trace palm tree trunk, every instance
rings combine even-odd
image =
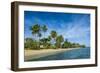
[[[40,47],[40,36],[39,38],[39,49]]]
[[[35,36],[35,43],[37,43],[36,38],[37,36],[36,34]],[[36,50],[37,48],[37,44],[36,45]]]
[[[45,40],[44,41],[43,44],[43,48],[45,45]],[[45,39],[45,32],[44,31],[44,40]]]

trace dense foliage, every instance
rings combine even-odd
[[[49,36],[47,37],[45,37],[45,33],[46,33],[48,29],[46,25],[41,26],[38,24],[36,24],[32,26],[31,27],[30,29],[33,36],[33,38],[25,38],[24,42],[25,48],[26,49],[37,49],[35,50],[40,49],[56,49],[63,48],[61,49],[66,48],[67,49],[68,48],[72,48],[83,47],[83,48],[87,46],[83,45],[78,44],[80,43],[72,43],[67,40],[64,40],[64,39],[63,35],[58,35],[56,31],[52,30]]]

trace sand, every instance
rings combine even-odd
[[[35,60],[35,58],[44,57],[44,56],[56,54],[62,52],[71,50],[75,49],[79,49],[77,48],[68,48],[66,49],[48,49],[36,50],[25,50],[25,55],[24,59],[25,61],[30,60],[34,58]]]

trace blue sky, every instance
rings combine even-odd
[[[29,37],[33,37],[30,30],[30,26],[31,26],[37,23],[40,25],[46,25],[48,29],[45,35],[45,37],[49,36],[51,31],[54,30],[59,34],[57,35],[63,35],[64,39],[68,39],[68,41],[78,43],[83,44],[87,46],[90,46],[90,14],[86,14],[72,13],[60,13],[56,12],[58,13],[54,12],[44,12],[28,11],[24,11],[24,34],[25,38]]]

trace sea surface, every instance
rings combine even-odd
[[[71,50],[58,53],[51,55],[49,55],[42,57],[34,59],[34,58],[28,61],[39,61],[52,60],[64,60],[77,59],[85,59],[90,58],[90,48],[81,48],[79,49],[75,49]]]

